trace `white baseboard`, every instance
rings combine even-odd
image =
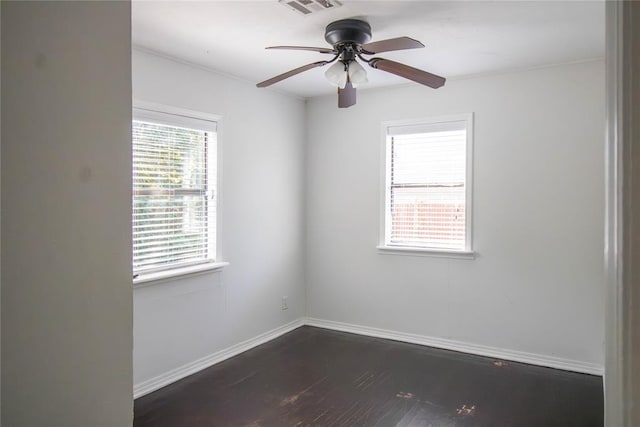
[[[134,385],[134,399],[145,395],[202,370],[260,345],[272,340],[297,328],[304,325],[304,319],[300,318],[284,325],[271,330],[252,338],[197,360],[174,369],[158,376]]]
[[[427,346],[462,352],[494,358],[519,362],[569,371],[602,376],[604,371],[603,366],[597,364],[550,356],[505,349],[458,341],[400,332],[357,325],[314,318],[306,318],[304,324],[312,326],[373,337],[388,339]]]
[[[314,318],[300,318],[289,323],[227,348],[137,384],[134,387],[134,398],[138,398],[195,373],[265,343],[304,325],[374,337],[445,349],[494,358],[519,362],[569,371],[602,376],[604,370],[602,365],[545,355],[517,351],[446,339],[406,333]]]

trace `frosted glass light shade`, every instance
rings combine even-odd
[[[345,66],[342,62],[338,61],[326,70],[325,75],[326,79],[333,85],[343,89],[345,88],[347,81],[347,73],[345,70]]]
[[[348,71],[349,79],[355,89],[357,86],[368,82],[367,74],[364,68],[359,63],[354,60],[349,65],[349,69]]]

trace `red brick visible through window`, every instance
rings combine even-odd
[[[398,203],[394,205],[392,215],[392,222],[391,239],[394,243],[403,241],[446,244],[448,242],[454,246],[463,244],[465,237],[465,208],[463,204],[457,203],[434,203],[419,202],[415,203]]]

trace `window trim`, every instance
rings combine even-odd
[[[472,233],[473,223],[473,159],[474,113],[457,114],[403,120],[383,121],[381,125],[380,164],[379,233],[379,242],[377,249],[379,254],[431,256],[450,258],[475,259],[476,255],[473,249]],[[467,135],[466,142],[465,197],[465,248],[461,250],[444,249],[415,246],[390,244],[385,240],[389,234],[391,225],[390,220],[390,193],[387,187],[390,177],[390,154],[391,148],[387,139],[389,127],[429,125],[458,121],[466,122]]]
[[[132,120],[149,120],[180,127],[187,127],[216,132],[216,181],[215,208],[216,215],[215,232],[215,241],[208,243],[215,244],[214,259],[206,261],[158,270],[154,270],[138,274],[133,279],[133,285],[150,284],[154,282],[189,276],[198,273],[202,273],[219,271],[230,264],[223,257],[221,233],[223,192],[222,177],[223,116],[161,104],[148,102],[134,99],[133,103]],[[215,123],[215,126],[208,128],[202,128],[202,121]],[[208,163],[207,168],[212,167]]]
[[[207,262],[157,271],[145,273],[134,277],[133,284],[139,287],[145,284],[152,284],[156,282],[171,280],[175,278],[182,278],[186,276],[190,276],[217,271],[222,269],[230,264],[227,262]]]

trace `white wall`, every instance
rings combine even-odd
[[[603,233],[604,67],[601,61],[499,75],[453,80],[437,91],[415,85],[359,92],[358,105],[348,110],[337,110],[335,96],[314,99],[308,102],[307,203],[307,316],[573,360],[602,366],[603,358]],[[473,261],[426,257],[381,255],[376,252],[379,222],[380,121],[426,117],[467,112],[475,112],[474,202],[474,245],[479,257]]]
[[[304,316],[305,312],[305,293],[303,279],[304,249],[303,180],[305,101],[258,88],[253,84],[219,75],[134,49],[133,60],[134,99],[174,106],[223,116],[222,147],[222,226],[220,230],[223,260],[231,263],[224,270],[138,288],[134,292],[134,383],[138,384]],[[281,297],[287,295],[289,310],[281,311]]]
[[[131,100],[130,6],[128,2],[2,2],[2,307],[2,425],[13,426],[124,426],[132,423],[132,344],[130,128]]]

